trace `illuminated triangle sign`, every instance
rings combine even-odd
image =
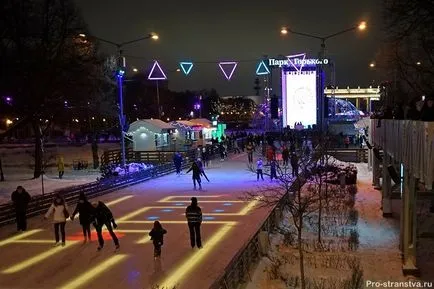
[[[303,54],[299,54],[287,56],[288,61],[290,65],[291,65],[299,72],[301,72],[304,65],[304,61],[306,58],[306,53],[301,53]],[[301,61],[299,61],[297,62],[301,64],[298,66],[296,65],[296,61],[294,60],[300,60],[301,57]]]
[[[238,63],[236,62],[220,62],[219,65],[220,68],[227,80],[230,80],[236,68]]]
[[[264,61],[261,61],[258,66],[256,70],[256,75],[265,75],[270,74],[270,71],[266,64],[265,65]]]
[[[167,78],[164,72],[157,61],[154,61],[154,63],[148,76],[148,80],[167,80]]]
[[[193,65],[193,63],[191,62],[180,62],[180,66],[184,74],[187,75],[191,72]]]

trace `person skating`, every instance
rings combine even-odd
[[[188,172],[192,171],[192,178],[194,186],[194,190],[196,190],[196,182],[197,182],[199,186],[199,190],[203,189],[202,188],[201,184],[201,180],[200,175],[201,175],[201,171],[197,163],[195,162],[193,162],[191,167],[190,168],[186,173],[190,173]]]
[[[248,156],[248,160],[249,164],[252,164],[253,162],[253,149],[254,149],[252,144],[253,143],[249,142],[246,147],[247,152]]]
[[[54,199],[51,205],[44,218],[47,219],[51,215],[53,215],[53,220],[55,236],[55,246],[59,246],[59,228],[61,235],[62,246],[65,246],[65,235],[66,235],[65,231],[66,221],[68,217],[69,219],[70,214],[66,203],[63,197],[57,194]]]
[[[292,153],[290,163],[291,161],[292,171],[292,176],[295,177],[298,175],[298,158],[296,154],[294,153]]]
[[[15,208],[16,218],[17,227],[17,231],[23,231],[27,230],[27,224],[26,213],[28,205],[31,199],[30,195],[22,186],[18,186],[16,190],[12,193],[11,198]]]
[[[270,177],[271,181],[274,179],[278,179],[277,174],[277,170],[279,166],[276,160],[272,160],[270,164]]]
[[[155,220],[153,228],[149,233],[149,237],[150,236],[154,246],[154,257],[155,259],[161,257],[161,248],[164,242],[164,236],[167,232],[162,226],[160,222]]]
[[[181,172],[182,162],[183,161],[182,156],[179,152],[176,152],[174,155],[173,160],[176,171],[176,174],[179,175],[180,175]]]
[[[104,225],[105,225],[115,245],[116,249],[120,249],[119,241],[116,235],[113,231],[113,227],[117,229],[117,225],[115,221],[112,213],[110,210],[102,201],[91,203],[94,208],[93,217],[93,224],[96,230],[98,238],[99,245],[97,249],[99,252],[104,246],[104,240],[102,234],[102,229]]]
[[[219,154],[220,152],[221,161],[224,161],[225,160],[226,152],[226,151],[223,141],[219,143]]]
[[[201,176],[202,174],[209,183],[209,180],[204,170],[204,164],[200,158],[198,158],[196,162],[201,172]]]
[[[257,179],[258,181],[260,176],[262,180],[264,180],[263,175],[263,163],[262,158],[259,158],[257,162]]]
[[[190,235],[191,248],[192,247],[193,249],[196,245],[198,248],[202,248],[201,234],[200,229],[202,221],[202,213],[201,209],[198,205],[198,201],[196,197],[192,197],[191,200],[191,205],[189,205],[186,209],[186,218],[187,218]]]
[[[83,192],[81,192],[79,196],[79,200],[73,213],[72,212],[71,220],[73,221],[75,217],[76,214],[79,213],[79,217],[80,225],[82,226],[84,241],[85,244],[88,240],[91,241],[91,231],[90,227],[92,220],[92,216],[94,209],[94,208],[88,200]]]

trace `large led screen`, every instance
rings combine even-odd
[[[314,125],[317,123],[317,110],[316,87],[316,71],[287,71],[282,73],[282,95],[283,117],[283,127],[289,126],[293,128],[295,123],[301,122],[303,126]]]

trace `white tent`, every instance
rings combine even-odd
[[[166,147],[171,145],[171,134],[175,131],[175,127],[174,127],[167,123],[158,119],[142,119],[131,123],[127,134],[132,136],[134,146],[133,151],[154,151],[159,148]]]

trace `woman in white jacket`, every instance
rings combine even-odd
[[[60,229],[62,240],[62,246],[65,246],[65,231],[66,219],[69,218],[70,214],[67,205],[65,201],[60,195],[56,195],[52,204],[47,212],[45,216],[45,220],[46,219],[51,215],[53,215],[53,219],[55,235],[55,239],[56,241],[55,246],[59,246],[59,227]]]

